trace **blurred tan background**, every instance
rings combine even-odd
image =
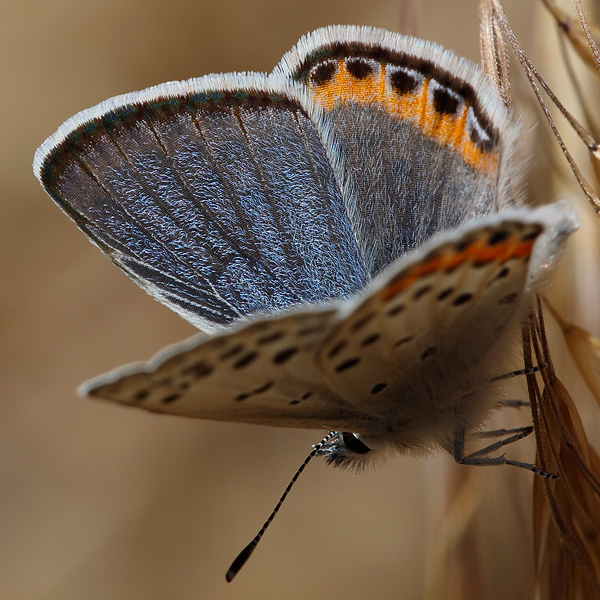
[[[399,0],[169,0],[21,0],[0,2],[1,117],[0,204],[0,385],[0,598],[9,600],[164,599],[293,598],[336,597],[351,599],[422,598],[426,567],[426,541],[432,532],[426,518],[437,511],[432,478],[451,459],[397,460],[378,472],[357,476],[327,468],[318,460],[308,468],[248,565],[231,585],[223,577],[232,559],[257,531],[319,433],[275,430],[163,417],[78,398],[74,389],[84,380],[125,363],[149,358],[160,348],[195,333],[192,327],[144,294],[94,248],[42,191],[29,167],[36,147],[68,117],[109,97],[163,82],[222,71],[270,70],[303,33],[328,24],[365,24],[401,31]],[[477,1],[423,1],[420,34],[476,61],[478,57]],[[535,28],[531,3],[513,1],[507,8],[519,35],[527,42]]]

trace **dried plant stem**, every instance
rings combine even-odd
[[[505,41],[494,13],[494,8],[491,0],[480,0],[480,52],[482,69],[499,93],[504,103],[508,108],[512,103],[508,54]]]
[[[549,123],[563,153],[580,186],[597,214],[600,213],[600,200],[581,172],[576,162],[567,147],[554,121],[537,85],[537,81],[576,131],[592,153],[599,153],[598,145],[589,133],[562,104],[543,79],[525,54],[509,24],[499,0],[490,0],[493,4],[495,17],[498,21],[504,34],[509,41],[529,81],[537,100]]]
[[[544,324],[541,302],[538,301],[537,310],[523,330],[523,349],[526,366],[542,361],[550,365],[541,374],[544,386],[541,391],[535,374],[528,376],[527,380],[538,449],[538,460],[540,468],[559,474],[559,479],[554,481],[537,478],[534,484],[534,546],[538,592],[540,598],[600,598],[600,460],[587,440],[575,406],[566,389],[556,376],[549,350]]]

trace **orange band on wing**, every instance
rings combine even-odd
[[[308,81],[315,102],[328,111],[341,104],[350,103],[379,106],[394,118],[411,121],[428,137],[459,152],[466,164],[492,178],[496,175],[498,166],[498,155],[493,151],[487,151],[481,148],[473,141],[467,126],[467,116],[470,106],[469,102],[465,100],[455,114],[436,111],[427,90],[432,79],[425,79],[418,89],[413,92],[400,93],[394,90],[389,83],[390,73],[385,63],[380,63],[381,68],[361,78],[351,75],[343,58],[335,62],[335,70],[326,80]]]
[[[468,261],[479,267],[493,261],[501,265],[511,259],[527,258],[530,256],[535,240],[541,231],[537,231],[532,239],[522,239],[523,232],[519,230],[518,235],[513,235],[504,242],[492,245],[488,243],[489,236],[480,236],[461,251],[456,251],[454,247],[449,247],[440,254],[435,256],[430,259],[415,266],[407,272],[402,273],[397,279],[393,279],[381,292],[380,297],[382,301],[387,302],[412,285],[420,278],[441,270],[452,271]]]

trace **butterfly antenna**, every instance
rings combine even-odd
[[[251,556],[253,552],[282,505],[288,494],[302,472],[311,460],[328,441],[338,433],[336,432],[331,432],[326,436],[317,444],[313,446],[313,449],[297,470],[281,496],[278,502],[258,533],[252,540],[239,554],[233,562],[226,574],[226,578],[227,582],[231,582]]]

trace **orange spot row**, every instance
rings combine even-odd
[[[502,264],[512,259],[525,258],[530,255],[535,240],[522,241],[514,236],[503,243],[490,247],[485,240],[479,238],[462,251],[457,253],[449,249],[444,253],[414,267],[403,277],[396,281],[392,281],[381,293],[380,297],[383,302],[387,302],[412,285],[419,279],[432,273],[441,270],[452,271],[467,261],[480,265],[495,261]]]
[[[434,139],[439,143],[450,147],[459,152],[467,164],[491,178],[496,175],[498,164],[498,158],[495,154],[483,151],[473,143],[467,130],[466,122],[469,105],[465,102],[458,114],[450,115],[437,113],[429,101],[427,92],[429,80],[425,80],[418,95],[414,93],[400,94],[393,92],[387,82],[386,64],[382,64],[379,74],[374,73],[362,79],[357,79],[349,73],[343,60],[338,60],[336,70],[331,79],[321,84],[310,84],[314,100],[327,111],[342,103],[349,102],[368,105],[376,104],[384,108],[386,112],[395,118],[413,121],[425,135]]]

